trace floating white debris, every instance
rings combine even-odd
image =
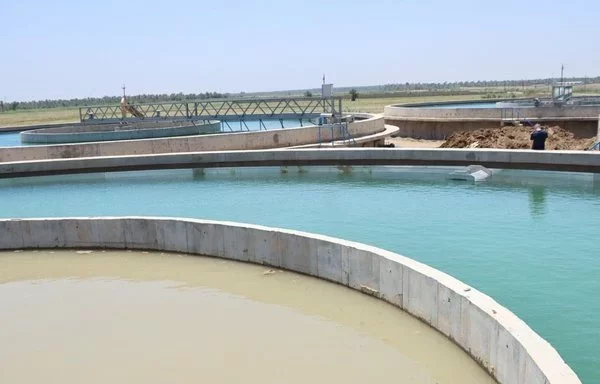
[[[451,172],[448,176],[450,180],[456,180],[479,181],[483,181],[489,178],[492,174],[491,170],[479,165],[472,165],[463,170],[459,170]]]

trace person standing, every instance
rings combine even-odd
[[[545,148],[545,142],[548,137],[548,132],[542,128],[539,124],[536,124],[535,127],[534,131],[532,132],[530,136],[530,140],[532,140],[532,149],[535,150],[544,150]]]

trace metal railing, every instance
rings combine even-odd
[[[597,141],[586,150],[590,151],[600,151],[600,141]]]
[[[356,141],[354,137],[350,134],[349,129],[349,123],[354,122],[354,117],[351,115],[347,115],[348,116],[334,117],[330,118],[325,124],[318,123],[318,139],[319,147],[325,144],[335,146],[337,142],[341,142],[344,144],[356,145]],[[327,129],[331,131],[331,140],[323,140],[323,135],[322,130]],[[339,134],[338,139],[333,139],[336,137],[335,133],[336,129],[339,130]]]
[[[518,108],[508,107],[510,108],[502,108],[501,111],[501,121],[504,122],[509,122],[516,121],[520,120],[520,112]]]
[[[277,119],[309,119],[318,117],[323,113],[331,113],[339,116],[342,108],[342,97],[328,98],[298,97],[294,98],[244,99],[231,100],[225,99],[187,102],[177,102],[142,104],[129,104],[125,107],[119,106],[89,106],[79,108],[80,118],[81,123],[151,120],[206,120],[239,121]]]

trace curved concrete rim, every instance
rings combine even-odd
[[[514,314],[483,293],[438,270],[401,255],[363,244],[305,232],[230,222],[179,218],[130,216],[132,217],[86,217],[23,219],[0,219],[0,249],[63,248],[102,248],[170,251],[204,255],[274,266],[332,281],[363,292],[393,304],[427,323],[455,342],[468,353],[500,383],[576,384],[581,382],[552,346]]]
[[[86,173],[171,169],[215,168],[220,167],[295,166],[377,166],[383,165],[396,166],[462,166],[479,165],[494,169],[516,169],[558,171],[600,173],[600,153],[589,151],[547,151],[488,149],[459,149],[347,148],[321,148],[317,149],[282,149],[172,153],[145,155],[106,156],[98,157],[0,162],[0,178]]]
[[[434,102],[401,103],[388,105],[391,107],[429,107],[453,105],[464,105],[487,104],[492,103],[515,102],[529,101],[533,102],[536,97],[520,97],[518,98],[484,99],[450,100]],[[577,96],[570,99],[573,100],[583,100],[590,99],[590,96]],[[598,107],[600,104],[578,104],[575,106],[592,107]],[[592,96],[591,98],[600,102],[600,97]],[[513,107],[515,108],[521,108],[523,107]],[[502,107],[494,107],[497,108],[504,108]],[[514,108],[512,107],[505,107],[508,108]]]
[[[384,114],[386,121],[397,120],[401,121],[405,120],[426,121],[433,119],[439,119],[443,121],[479,121],[494,120],[499,121],[511,119],[522,119],[555,121],[555,119],[566,120],[580,120],[584,121],[597,119],[600,112],[600,104],[590,105],[571,105],[562,107],[552,106],[545,106],[537,107],[533,106],[511,107],[458,108],[444,107],[449,105],[484,104],[495,102],[516,101],[503,99],[504,100],[473,100],[449,101],[434,103],[428,102],[424,103],[392,104],[384,107]]]
[[[505,99],[484,99],[462,100],[456,100],[433,102],[402,103],[388,105],[391,107],[416,107],[435,106],[454,105],[481,104],[485,104],[501,102],[516,101],[520,101],[533,100],[533,98],[522,98],[508,99],[504,98]]]
[[[597,121],[600,114],[600,104],[592,105],[571,105],[567,106],[543,105],[538,107],[525,105],[517,107],[501,106],[493,106],[470,107],[463,105],[469,103],[485,103],[486,101],[478,100],[474,101],[460,101],[452,104],[463,104],[462,106],[456,105],[448,105],[450,102],[411,104],[392,104],[384,107],[385,122],[400,127],[399,136],[403,136],[424,139],[446,140],[452,134],[462,131],[473,131],[481,129],[496,129],[503,125],[522,125],[526,126],[532,123],[555,125],[572,132],[576,138],[591,138],[597,135]]]
[[[142,122],[123,125],[117,124],[108,124],[68,126],[68,125],[27,130],[20,133],[22,143],[51,144],[77,143],[141,139],[186,136],[220,132],[220,121],[211,120],[198,122],[188,121]]]
[[[392,136],[398,132],[399,128],[395,126],[386,124],[384,131],[360,137],[348,139],[338,140],[327,143],[310,144],[304,145],[299,146],[289,147],[289,149],[315,148],[328,147],[348,147],[359,146],[364,143],[375,142],[380,141],[384,141],[387,137]]]
[[[286,148],[312,144],[337,142],[344,141],[348,143],[360,142],[363,146],[371,144],[375,145],[389,135],[394,133],[395,129],[386,128],[383,117],[372,114],[351,114],[358,119],[347,124],[339,124],[323,126],[312,125],[301,127],[254,131],[249,131],[165,138],[91,142],[75,144],[62,144],[10,147],[0,148],[0,163],[11,161],[26,161],[31,160],[118,156],[123,155],[139,155],[146,154],[151,155],[173,153],[230,150],[247,150],[281,148]]]

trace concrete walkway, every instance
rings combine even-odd
[[[339,148],[335,149],[292,149],[169,153],[165,154],[89,157],[62,159],[22,161],[0,163],[0,178],[61,174],[165,169],[266,166],[336,166],[340,165],[355,166],[383,165],[440,166],[460,166],[479,165],[489,168],[584,172],[600,173],[600,152],[572,151],[547,151],[483,149],[420,149],[356,148]]]

